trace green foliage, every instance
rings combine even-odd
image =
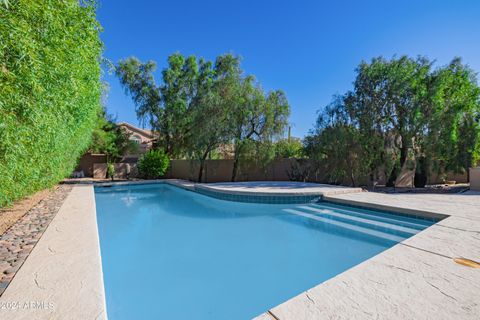
[[[428,122],[426,126],[428,133],[421,142],[421,147],[428,161],[428,166],[438,173],[443,173],[447,171],[462,172],[475,165],[480,159],[480,91],[475,74],[469,67],[462,64],[460,59],[456,58],[446,67],[437,70],[430,76],[430,90],[428,114]]]
[[[69,0],[61,1],[31,0],[10,0],[0,7],[0,206],[41,189],[50,187],[72,172],[80,155],[84,152],[90,143],[91,134],[100,108],[101,86],[100,78],[101,72],[99,60],[102,50],[102,44],[99,38],[100,27],[95,17],[95,2]]]
[[[88,150],[93,153],[102,153],[107,155],[107,162],[111,161],[115,162],[121,159],[125,155],[138,153],[138,144],[130,140],[130,134],[120,127],[116,125],[114,121],[106,117],[106,113],[104,111],[98,116],[97,124],[92,135],[92,142]]]
[[[189,149],[186,153],[196,159],[200,159],[200,165],[198,177],[198,181],[202,181],[204,163],[207,157],[211,157],[213,151],[221,145],[229,144],[231,129],[230,116],[231,106],[234,105],[236,97],[236,78],[238,74],[235,72],[238,68],[239,64],[238,58],[231,55],[225,55],[217,58],[215,64],[200,59],[198,71],[194,85],[196,93],[190,103],[189,109],[191,116],[190,130],[188,135],[187,144]]]
[[[169,156],[175,158],[190,157],[201,161],[198,179],[201,180],[204,160],[221,144],[234,143],[235,158],[232,179],[235,179],[239,161],[250,153],[244,151],[247,144],[255,144],[255,159],[261,161],[272,157],[267,156],[272,149],[268,147],[276,136],[282,133],[286,126],[290,110],[288,102],[283,92],[279,91],[265,92],[252,76],[244,76],[240,66],[240,59],[230,54],[219,56],[214,63],[193,56],[185,57],[177,53],[168,57],[168,67],[162,71],[162,84],[157,86],[153,76],[156,64],[152,62],[143,63],[134,57],[119,62],[116,73],[127,93],[131,95],[136,105],[137,116],[144,121],[149,121],[153,129],[160,133],[159,146],[164,149]],[[263,151],[268,152],[259,155]]]
[[[460,59],[454,59],[449,65],[432,71],[432,63],[425,58],[412,59],[405,57],[388,61],[382,58],[375,58],[369,63],[362,62],[357,69],[357,74],[353,90],[339,97],[319,115],[316,128],[306,140],[308,156],[314,159],[322,159],[326,164],[327,170],[334,180],[350,179],[352,184],[356,184],[355,177],[369,175],[372,181],[383,171],[389,182],[394,183],[400,168],[405,167],[415,171],[424,178],[432,169],[440,173],[448,171],[463,172],[478,161],[480,150],[480,91],[473,71],[461,63]],[[417,159],[421,160],[421,165],[416,167]]]
[[[239,165],[240,159],[246,158],[246,147],[253,143],[260,154],[256,153],[254,159],[264,163],[271,160],[273,156],[271,145],[274,138],[281,136],[284,132],[288,124],[288,118],[290,114],[290,106],[284,93],[279,90],[266,93],[251,75],[242,79],[239,86],[238,102],[233,106],[230,123],[233,127],[232,137],[234,144],[234,161],[231,180],[235,181]]]
[[[275,144],[275,158],[300,158],[304,157],[304,147],[301,139],[297,138],[290,138],[288,139],[282,139],[278,140]]]
[[[109,162],[108,164],[107,162],[107,178],[111,178],[113,181],[114,177],[115,171],[114,163]]]
[[[138,162],[138,166],[139,176],[143,178],[150,179],[154,179],[159,178],[163,176],[167,170],[169,166],[169,159],[167,155],[161,150],[150,150],[140,158]]]

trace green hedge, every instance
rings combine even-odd
[[[101,75],[100,60],[103,46],[99,38],[100,26],[95,17],[95,3],[88,1],[68,0],[57,1],[39,0],[0,1],[0,207],[36,191],[52,186],[71,173],[81,155],[89,145],[97,115],[100,111],[101,85]]]

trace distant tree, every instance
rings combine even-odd
[[[231,180],[235,181],[238,171],[238,166],[247,145],[256,142],[257,147],[263,142],[269,144],[275,136],[283,134],[288,123],[288,119],[290,112],[290,106],[284,93],[280,90],[268,92],[266,95],[263,90],[253,77],[249,76],[241,80],[238,102],[234,107],[231,114],[231,122],[233,126],[232,134],[234,145],[234,160]],[[259,150],[270,150],[269,148],[256,148]]]
[[[460,58],[456,58],[448,65],[438,69],[429,77],[429,98],[427,111],[428,122],[425,128],[425,136],[422,142],[420,156],[427,158],[425,170],[430,169],[442,175],[448,171],[463,173],[471,166],[475,166],[480,157],[480,91],[474,71],[467,66],[462,64]]]
[[[203,170],[205,161],[210,154],[222,144],[230,142],[231,125],[229,121],[229,114],[236,102],[237,70],[239,66],[239,59],[233,55],[227,54],[217,58],[213,67],[211,63],[201,61],[200,76],[197,83],[197,94],[192,104],[192,127],[190,139],[191,153],[194,158],[200,160],[200,166],[198,176],[198,181],[202,181]]]
[[[357,69],[357,74],[353,92],[347,93],[345,101],[347,110],[353,117],[353,121],[365,136],[372,135],[374,132],[382,136],[394,154],[397,160],[389,175],[389,184],[393,184],[400,170],[404,165],[407,159],[409,150],[416,148],[419,137],[423,132],[425,121],[424,113],[422,111],[428,93],[426,79],[430,70],[431,63],[425,58],[414,59],[403,56],[398,59],[386,60],[382,58],[374,58],[370,63],[362,62]]]
[[[340,98],[336,98],[319,116],[314,131],[304,139],[305,149],[305,153],[315,164],[316,169],[326,174],[326,177],[330,183],[339,184],[348,179],[352,186],[356,186],[358,178],[368,173],[369,169],[369,163],[365,161],[366,153],[359,129],[353,124]]]
[[[320,113],[315,130],[305,141],[307,153],[311,158],[321,158],[333,172],[339,172],[339,176],[350,176],[352,184],[356,183],[354,176],[367,173],[373,181],[380,170],[384,170],[390,186],[394,184],[399,170],[411,162],[411,166],[416,169],[417,174],[425,177],[431,168],[440,172],[452,171],[463,172],[478,161],[480,149],[480,129],[479,125],[480,113],[480,93],[474,72],[455,58],[449,65],[432,71],[432,63],[425,58],[412,59],[404,56],[387,61],[382,58],[375,58],[370,63],[362,62],[357,69],[357,74],[353,90],[335,98],[332,104]],[[426,178],[414,180],[426,182]]]
[[[302,140],[298,138],[292,137],[291,138],[281,139],[275,142],[275,158],[300,158],[304,156],[304,150]]]
[[[219,56],[214,63],[191,56],[187,58],[178,53],[170,56],[168,60],[168,67],[162,71],[162,83],[157,86],[153,74],[155,67],[155,62],[142,63],[137,58],[129,58],[118,63],[116,73],[127,93],[132,96],[136,106],[137,116],[144,121],[148,121],[153,129],[159,132],[159,147],[165,150],[169,157],[187,157],[200,160],[198,180],[202,180],[204,161],[222,144],[234,143],[234,166],[231,180],[235,180],[240,160],[253,153],[245,152],[247,145],[255,145],[255,159],[260,160],[270,158],[269,154],[273,154],[270,146],[274,137],[283,132],[288,120],[289,110],[288,102],[283,92],[273,91],[266,94],[252,76],[245,76],[240,67],[240,59],[230,54]]]

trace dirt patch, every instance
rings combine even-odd
[[[13,206],[2,208],[0,208],[0,235],[1,235],[23,216],[43,199],[47,197],[50,193],[55,191],[59,187],[57,186],[50,189],[43,190],[36,193],[22,200],[14,202]]]

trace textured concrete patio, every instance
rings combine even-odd
[[[280,181],[253,181],[249,182],[232,182],[210,183],[195,184],[195,187],[207,190],[223,193],[243,195],[272,196],[286,196],[309,195],[318,195],[320,196],[336,194],[352,193],[361,192],[362,188],[355,188],[304,182]]]

